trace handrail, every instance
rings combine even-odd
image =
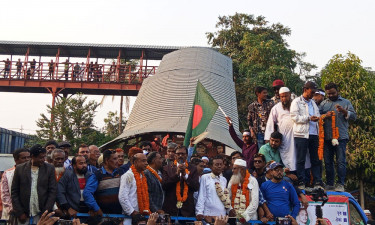
[[[22,66],[17,68],[16,63],[19,61],[10,61],[10,69],[5,71],[6,65],[3,60],[4,66],[0,67],[0,79],[17,80],[39,80],[81,82],[110,83],[124,83],[135,84],[142,83],[143,80],[149,76],[155,75],[157,66],[148,66],[117,64],[85,64],[81,63],[77,65],[76,63],[66,62],[59,63],[53,62],[32,62],[34,61],[21,62]],[[33,63],[33,67],[31,67],[31,63]]]

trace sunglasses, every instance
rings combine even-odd
[[[263,161],[261,160],[254,160],[254,163],[263,163]]]

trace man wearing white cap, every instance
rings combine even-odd
[[[325,94],[324,90],[320,89],[317,89],[317,90],[314,95],[313,98],[313,99],[317,105],[318,107],[323,100],[324,100]]]
[[[228,187],[230,195],[231,202],[233,208],[236,212],[237,217],[240,218],[240,222],[243,222],[257,219],[257,210],[259,202],[259,188],[258,183],[255,177],[251,176],[247,169],[247,164],[245,160],[240,159],[236,159],[233,166],[233,174],[229,182]]]

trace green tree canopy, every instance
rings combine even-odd
[[[361,66],[361,60],[355,55],[350,52],[346,55],[337,54],[332,58],[321,72],[322,78],[322,84],[325,85],[330,82],[334,82],[338,85],[340,95],[349,100],[350,100],[357,114],[357,120],[351,123],[349,129],[350,140],[347,147],[347,154],[349,173],[351,181],[358,181],[358,179],[370,178],[375,175],[375,113],[375,88],[374,75]]]
[[[291,29],[279,23],[271,24],[262,16],[257,17],[247,14],[237,13],[232,16],[221,16],[216,24],[217,32],[207,32],[208,43],[213,47],[217,47],[221,53],[230,57],[233,61],[233,73],[236,86],[236,91],[240,121],[243,127],[247,127],[245,120],[247,112],[247,106],[256,99],[254,92],[255,86],[265,86],[273,95],[272,82],[276,79],[282,79],[288,88],[297,94],[301,93],[303,82],[300,76],[302,75],[306,77],[317,66],[303,61],[304,53],[298,53],[290,48],[284,37],[291,35]]]

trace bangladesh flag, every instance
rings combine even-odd
[[[195,137],[199,135],[205,131],[207,127],[214,115],[218,107],[218,105],[210,94],[198,80],[196,90],[195,97],[186,132],[184,142],[184,146],[189,146],[190,140],[191,137]]]

